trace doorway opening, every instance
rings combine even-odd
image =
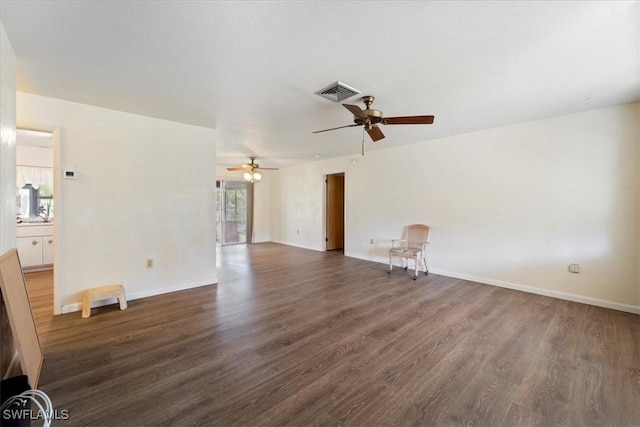
[[[49,288],[44,292],[39,292],[38,304],[47,313],[61,314],[61,307],[56,277],[60,274],[55,267],[60,265],[59,238],[54,211],[60,213],[61,191],[59,177],[59,162],[60,146],[59,129],[24,127],[18,126],[16,130],[16,193],[17,221],[16,225],[17,247],[24,273],[37,273],[38,277],[50,278],[43,283]]]
[[[16,223],[17,246],[23,270],[27,271],[48,270],[53,268],[54,260],[54,234],[53,230],[54,210],[54,170],[53,133],[49,132],[28,130],[19,128],[16,131],[16,198],[17,212]]]
[[[220,245],[226,245],[247,243],[251,243],[252,229],[249,219],[252,206],[251,200],[252,194],[250,184],[245,181],[221,180],[216,180],[216,242]]]
[[[54,216],[53,207],[54,171],[53,133],[49,132],[28,130],[17,128],[16,133],[16,174],[17,196],[17,223],[46,223],[52,221]]]
[[[334,173],[326,176],[326,193],[326,237],[325,239],[327,251],[340,251],[344,253],[344,248],[345,244],[344,237],[345,223],[344,219],[345,215],[345,173]]]

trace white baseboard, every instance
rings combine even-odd
[[[130,293],[128,293],[125,285],[126,300],[129,301],[178,291],[217,284],[217,278],[213,278],[212,280],[206,280],[187,283],[175,285],[163,288],[159,288],[145,291]],[[62,306],[62,314],[74,312],[82,310],[82,302],[70,304]],[[117,299],[115,298],[98,301],[92,303],[91,307],[98,307],[117,303]]]
[[[441,275],[505,288],[521,291],[544,296],[576,302],[636,314],[640,314],[640,306],[636,306],[574,294],[551,290],[513,283],[497,280],[484,278],[436,269],[430,269],[430,272]]]
[[[293,243],[280,241],[273,241],[273,243],[283,244],[284,245],[296,247],[304,249],[307,249],[317,251],[324,251],[324,249],[309,246],[301,245]]]
[[[640,314],[640,306],[626,304],[568,293],[529,286],[491,279],[437,269],[430,268],[429,272],[440,275],[495,286],[516,290],[539,295],[591,305],[636,314]],[[347,255],[356,258],[388,265],[388,260],[382,260],[379,258],[361,256],[354,254]]]

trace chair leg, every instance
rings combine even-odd
[[[428,275],[429,274],[428,267],[426,262],[426,258],[424,257],[423,256],[423,260],[425,268],[425,275]]]
[[[82,312],[82,318],[86,318],[90,317],[91,313],[91,299],[88,291],[84,291],[83,293],[82,300],[83,305]]]
[[[389,273],[387,274],[391,274],[392,268],[392,256],[390,252],[389,257],[389,268],[387,272]]]
[[[413,280],[417,280],[418,274],[418,256],[414,257],[414,275]]]

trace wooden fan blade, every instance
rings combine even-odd
[[[259,170],[280,170],[277,168],[272,168],[260,167]]]
[[[365,112],[359,107],[355,105],[347,104],[342,104],[345,108],[349,110],[354,116],[364,119],[369,119],[369,118]]]
[[[366,129],[367,132],[371,138],[374,142],[379,140],[385,138],[385,136],[379,127],[374,125],[370,129]]]
[[[247,169],[244,167],[228,167],[227,170],[230,171],[243,171]]]
[[[347,125],[333,128],[316,131],[311,132],[314,133],[319,133],[334,130],[344,128],[358,126],[362,126],[358,124],[349,124],[351,125]]]
[[[424,124],[426,125],[434,123],[434,116],[430,115],[424,116],[412,116],[396,117],[392,117],[384,118],[382,122],[386,125],[407,124]]]

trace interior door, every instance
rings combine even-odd
[[[344,173],[328,175],[326,181],[326,251],[344,249]]]

